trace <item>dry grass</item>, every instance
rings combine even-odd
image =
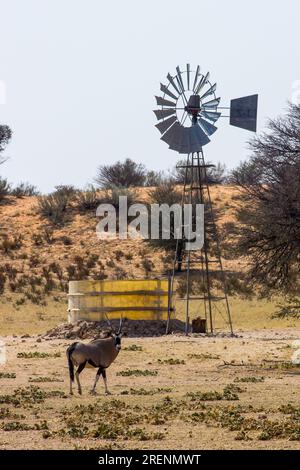
[[[64,294],[60,302],[48,300],[47,306],[38,306],[30,304],[26,304],[16,309],[11,301],[3,299],[0,305],[0,330],[2,336],[12,335],[37,334],[43,333],[60,323],[67,322],[67,301]],[[252,330],[276,329],[300,327],[300,319],[287,319],[271,318],[276,310],[279,298],[272,301],[262,300],[245,300],[235,296],[230,299],[234,329],[236,333]],[[228,326],[219,313],[215,314],[215,324],[218,331],[228,331]],[[201,301],[191,303],[191,319],[199,315],[203,315]],[[185,315],[183,305],[177,301],[176,310],[176,317],[184,321]],[[221,312],[223,316],[225,312]]]
[[[109,387],[113,395],[106,398],[101,380],[98,385],[99,397],[92,397],[88,393],[94,379],[95,369],[85,369],[81,376],[83,396],[68,397],[68,372],[64,352],[69,342],[56,340],[37,343],[35,338],[7,338],[8,362],[2,369],[7,373],[14,371],[16,378],[2,378],[0,398],[0,449],[75,449],[124,449],[129,448],[152,449],[200,449],[300,449],[300,428],[299,424],[300,400],[297,388],[299,369],[295,367],[288,370],[277,368],[266,368],[265,359],[270,364],[290,361],[292,336],[288,339],[288,330],[278,330],[277,332],[267,331],[260,338],[254,333],[246,333],[243,338],[203,338],[176,336],[164,338],[123,339],[124,348],[108,372]],[[157,371],[156,375],[140,374],[118,374],[125,370]],[[51,357],[29,358],[35,351]],[[29,357],[17,360],[16,355],[25,351]],[[179,359],[173,367],[168,364],[172,358]],[[299,328],[293,332],[295,337],[300,334]],[[52,357],[57,352],[61,352],[61,357]],[[195,353],[206,359],[194,358]],[[129,348],[134,344],[140,348]]]

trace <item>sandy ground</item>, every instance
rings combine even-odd
[[[124,449],[128,448],[155,449],[300,449],[300,407],[299,378],[300,368],[291,366],[291,357],[295,350],[291,347],[294,340],[300,339],[300,328],[276,330],[267,330],[242,333],[236,338],[213,338],[174,336],[155,338],[124,338],[121,351],[117,359],[108,370],[108,382],[112,395],[105,396],[102,381],[98,383],[98,396],[92,396],[88,393],[94,379],[95,369],[85,369],[81,376],[83,395],[69,396],[69,382],[65,351],[70,342],[63,340],[46,341],[36,336],[26,338],[9,336],[5,338],[8,362],[0,366],[0,449]],[[133,376],[116,375],[121,372],[138,370],[147,375]],[[22,353],[41,356],[45,353],[51,357],[16,357]],[[15,378],[9,378],[4,374],[15,374]]]

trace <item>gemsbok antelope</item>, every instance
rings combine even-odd
[[[74,366],[78,366],[75,375],[78,387],[78,393],[82,395],[82,390],[79,378],[80,374],[87,365],[98,368],[93,386],[90,393],[92,394],[96,394],[96,386],[101,374],[104,381],[105,393],[110,395],[110,393],[107,387],[106,370],[116,358],[121,348],[121,340],[122,334],[121,330],[122,326],[122,319],[120,319],[120,324],[117,332],[106,338],[93,340],[87,344],[79,342],[74,342],[67,348],[66,352],[68,361],[70,380],[70,394],[73,395],[72,384],[74,381]]]

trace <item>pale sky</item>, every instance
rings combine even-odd
[[[188,61],[193,69],[200,63],[202,71],[210,70],[212,82],[218,82],[217,95],[222,97],[221,106],[227,106],[230,99],[255,93],[259,93],[258,130],[263,130],[267,117],[274,117],[284,111],[287,101],[292,99],[293,85],[300,77],[299,57],[300,5],[299,0],[250,0],[218,0],[212,1],[194,0],[109,1],[95,0],[0,0],[0,81],[6,85],[6,104],[0,104],[0,123],[10,125],[14,133],[13,139],[6,152],[10,159],[1,169],[1,174],[14,183],[27,180],[46,193],[59,184],[72,184],[80,188],[92,182],[98,165],[129,157],[145,164],[150,169],[166,169],[175,165],[180,156],[161,141],[159,133],[154,126],[157,122],[152,110],[156,108],[154,97],[169,71],[173,76],[177,65],[184,67]],[[212,136],[212,142],[204,148],[207,160],[223,162],[230,168],[248,156],[247,141],[251,136],[249,132],[229,126],[228,119],[218,120],[219,131]]]

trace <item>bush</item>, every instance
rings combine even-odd
[[[8,144],[11,138],[12,134],[12,132],[8,125],[0,125],[0,152],[2,152],[7,144]],[[1,164],[3,161],[2,159],[2,161],[0,160]]]
[[[56,274],[58,279],[61,280],[63,279],[63,272],[61,267],[58,263],[54,262],[52,262],[49,266],[49,270]]]
[[[167,204],[170,206],[174,204],[180,204],[182,197],[181,192],[177,189],[173,181],[169,181],[165,182],[149,192],[149,196],[152,203],[161,204]]]
[[[5,285],[6,279],[6,277],[4,273],[0,272],[0,294],[3,294],[4,292]]]
[[[54,223],[62,222],[64,213],[66,209],[66,203],[65,199],[58,196],[58,195],[53,194],[46,196],[40,196],[38,200],[38,209],[41,214],[49,219]]]
[[[107,203],[112,205],[116,208],[114,209],[119,209],[119,197],[122,196],[126,196],[127,198],[127,202],[128,206],[138,202],[138,200],[136,192],[132,189],[118,187],[114,187],[111,189],[106,191],[102,198],[100,202],[103,203]]]
[[[4,237],[0,246],[1,250],[6,254],[13,250],[17,250],[20,249],[23,243],[23,236],[21,235],[16,235],[11,238],[5,237]]]
[[[146,177],[145,186],[150,187],[156,187],[163,184],[165,181],[166,183],[168,179],[165,175],[164,172],[160,171],[155,171],[151,170],[153,171],[148,171]]]
[[[73,186],[56,186],[56,191],[51,194],[44,196],[39,196],[38,201],[38,209],[41,215],[48,218],[55,224],[61,223],[63,221],[64,215],[68,206],[76,191]]]
[[[96,174],[95,180],[96,184],[101,188],[105,189],[115,187],[122,187],[127,188],[132,186],[134,187],[143,186],[146,180],[146,169],[143,164],[139,164],[128,158],[123,162],[119,161],[114,164],[110,165],[103,165],[99,166],[97,176]]]
[[[86,191],[82,191],[78,192],[76,199],[77,204],[79,209],[83,211],[88,210],[96,210],[101,201],[96,189],[92,186]]]
[[[141,263],[143,268],[145,271],[146,275],[147,275],[151,272],[154,267],[154,266],[153,262],[149,259],[147,258],[143,258],[142,263]]]
[[[240,186],[245,186],[254,185],[257,183],[261,170],[256,166],[254,162],[250,161],[246,161],[240,163],[236,168],[231,171],[228,178],[228,182]]]
[[[100,272],[95,272],[97,273],[93,274],[93,280],[103,280],[107,278],[107,275],[102,271],[98,271]]]
[[[71,246],[73,243],[72,239],[69,236],[63,235],[61,238],[62,243],[66,246]]]
[[[10,185],[7,180],[1,177],[0,178],[0,202],[5,199],[5,197],[9,195],[10,191]]]
[[[72,185],[57,185],[59,186],[55,186],[55,193],[61,196],[63,196],[69,201],[75,196],[77,192],[76,188]]]
[[[36,187],[35,186],[25,182],[20,182],[16,187],[11,190],[11,194],[16,197],[19,198],[25,197],[28,196],[37,196],[39,193]]]

